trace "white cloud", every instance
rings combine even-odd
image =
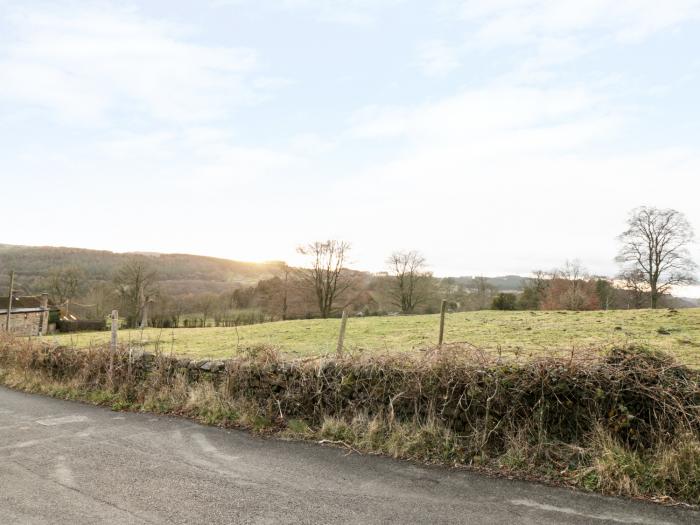
[[[479,89],[471,90],[414,108],[388,107],[384,108],[370,107],[358,112],[353,119],[353,134],[358,137],[371,138],[403,137],[420,144],[464,144],[473,140],[481,141],[490,135],[505,131],[513,132],[526,129],[536,131],[544,125],[566,124],[572,117],[580,117],[585,112],[595,110],[599,97],[582,88],[556,89],[540,89],[514,86],[492,85]]]
[[[675,207],[688,213],[692,223],[700,224],[700,212],[695,212],[694,197],[689,192],[651,191],[663,175],[665,189],[688,186],[700,170],[700,156],[693,150],[659,148],[636,152],[608,146],[619,144],[630,124],[626,111],[598,93],[582,88],[541,89],[512,86],[487,86],[417,107],[367,108],[355,117],[352,134],[359,139],[377,142],[395,141],[394,155],[368,169],[358,178],[334,190],[350,201],[363,203],[357,211],[351,234],[363,239],[363,258],[387,250],[385,239],[391,239],[391,245],[421,248],[431,260],[440,261],[439,273],[451,274],[469,271],[496,274],[557,265],[567,258],[581,258],[597,273],[614,273],[615,235],[621,230],[628,210],[641,204]]]
[[[16,9],[1,23],[12,33],[0,35],[0,89],[5,137],[15,146],[5,160],[12,195],[32,195],[34,209],[52,210],[62,202],[61,220],[81,228],[45,229],[45,213],[33,215],[5,241],[204,253],[240,258],[281,258],[293,254],[294,245],[315,238],[342,237],[354,243],[353,258],[359,267],[378,270],[391,249],[423,249],[439,274],[523,272],[580,256],[596,273],[614,271],[615,240],[629,208],[642,204],[677,207],[700,225],[695,199],[700,160],[696,149],[671,149],[647,146],[666,139],[650,130],[643,150],[625,135],[633,128],[654,127],[638,107],[649,100],[631,96],[629,85],[604,83],[624,80],[624,70],[597,83],[581,76],[575,84],[556,82],[560,66],[591,51],[674,28],[696,13],[697,2],[657,3],[603,0],[547,2],[543,0],[482,0],[459,4],[472,40],[452,43],[447,32],[438,36],[389,32],[387,38],[404,38],[419,57],[414,62],[426,75],[448,76],[472,58],[470,44],[497,52],[483,55],[499,64],[489,64],[463,88],[464,74],[441,79],[442,96],[425,101],[422,82],[377,78],[377,89],[357,89],[318,100],[313,96],[332,74],[285,50],[285,70],[300,74],[290,98],[262,112],[235,112],[240,105],[253,104],[290,83],[288,79],[265,73],[256,50],[237,47],[234,34],[220,47],[187,27],[146,18],[139,10],[104,7],[96,11],[76,2],[68,8]],[[357,24],[374,22],[399,0],[286,0],[274,1],[228,0],[232,10],[257,7],[282,10],[295,29],[287,34],[279,24],[260,28],[262,38],[270,38],[270,54],[300,30],[331,34],[307,19]],[[388,82],[408,81],[398,104],[353,108],[382,99]],[[370,55],[343,73],[359,82],[383,65]],[[519,62],[508,75],[488,76],[501,64],[510,64],[515,53]],[[34,192],[38,183],[51,184],[52,192]],[[354,113],[345,127],[334,116]],[[44,127],[47,114],[62,119]],[[665,106],[646,106],[643,111],[664,111]],[[434,30],[436,21],[426,19],[426,28]]]
[[[664,2],[652,0],[468,0],[461,3],[460,11],[463,19],[479,23],[478,39],[483,43],[495,45],[527,43],[542,37],[551,37],[589,32],[601,32],[623,41],[633,41],[642,39],[656,32],[670,28],[687,21],[700,19],[700,0],[671,0]]]
[[[190,127],[177,132],[131,133],[123,134],[113,139],[96,143],[94,147],[97,158],[87,157],[93,161],[110,165],[114,169],[117,165],[124,173],[143,173],[153,170],[161,174],[164,166],[168,167],[168,188],[187,189],[193,180],[208,192],[237,190],[255,183],[265,187],[265,180],[273,180],[304,165],[304,157],[292,148],[277,149],[260,146],[238,146],[232,134],[218,128],[204,127]]]
[[[466,48],[492,51],[504,48],[515,48],[523,59],[509,74],[508,78],[542,84],[556,80],[558,73],[557,66],[572,62],[587,54],[616,45],[627,45],[641,42],[659,33],[675,29],[686,23],[700,21],[700,0],[671,0],[664,2],[653,0],[457,0],[452,6],[456,8],[457,16],[469,24],[470,32],[466,38]]]
[[[186,28],[145,18],[134,10],[114,8],[105,5],[100,8],[64,9],[48,7],[42,10],[18,9],[10,12],[6,21],[17,37],[0,46],[0,97],[20,102],[25,106],[48,110],[66,121],[93,124],[127,117],[133,120],[143,118],[171,122],[189,122],[221,118],[233,108],[259,100],[266,92],[265,87],[253,86],[259,66],[256,53],[248,48],[220,47],[191,43]]]
[[[290,151],[302,155],[315,155],[328,153],[336,147],[336,142],[314,133],[300,133],[300,134],[293,136],[289,142],[289,147]]]
[[[147,133],[119,133],[110,140],[86,139],[79,144],[47,148],[26,158],[20,158],[22,151],[13,154],[12,171],[21,175],[10,178],[8,191],[15,195],[31,195],[32,209],[44,211],[29,216],[22,226],[26,230],[11,232],[5,242],[93,247],[115,250],[144,250],[197,253],[243,259],[274,259],[293,252],[295,243],[301,241],[293,233],[292,224],[299,224],[294,206],[311,210],[314,204],[302,192],[309,160],[292,152],[263,146],[238,146],[231,135],[216,128],[199,127],[182,130]],[[79,226],[55,229],[42,226],[50,215],[60,207],[60,224]],[[48,173],[52,174],[51,192],[35,192],[35,186]]]
[[[233,119],[238,107],[256,103],[290,82],[276,75],[263,75],[258,55],[253,49],[208,44],[188,26],[154,20],[135,10],[104,5],[100,9],[80,4],[15,9],[0,16],[0,22],[13,30],[10,38],[0,38],[0,104],[14,123],[36,126],[38,138],[21,137],[8,163],[8,171],[16,173],[9,191],[21,195],[33,190],[32,185],[50,174],[61,183],[33,200],[37,208],[49,210],[58,202],[73,203],[61,211],[65,224],[81,224],[81,228],[50,234],[30,222],[25,225],[39,236],[32,241],[24,233],[9,241],[101,247],[113,249],[150,249],[166,251],[190,251],[244,258],[279,257],[290,237],[287,231],[276,235],[261,236],[260,227],[270,231],[286,201],[277,204],[281,193],[304,177],[309,160],[326,145],[310,134],[272,146],[245,136],[245,122]],[[161,231],[159,235],[144,233],[144,228]],[[294,203],[304,203],[303,196],[295,195]],[[242,227],[253,220],[256,227]]]
[[[443,76],[459,68],[460,64],[459,54],[457,50],[443,41],[437,40],[423,42],[418,47],[418,63],[421,70],[428,76]]]
[[[212,0],[212,5],[220,7],[225,6],[239,6],[250,4],[269,9],[288,10],[309,13],[315,19],[321,22],[327,22],[348,25],[366,25],[374,23],[378,12],[385,8],[398,6],[406,0]]]

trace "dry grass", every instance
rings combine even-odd
[[[592,354],[584,359],[552,358],[519,363],[467,348],[446,348],[411,357],[354,355],[339,359],[289,361],[270,348],[256,348],[227,363],[224,372],[211,374],[184,367],[180,360],[160,354],[151,359],[130,360],[127,351],[117,354],[111,374],[109,352],[97,348],[85,351],[48,347],[25,341],[0,339],[0,382],[12,387],[111,406],[116,409],[146,410],[187,416],[211,425],[238,426],[287,438],[307,439],[346,447],[350,451],[385,454],[411,460],[502,470],[516,476],[537,477],[604,493],[678,500],[700,505],[700,373],[679,364],[669,356],[637,347],[621,347],[604,356]]]

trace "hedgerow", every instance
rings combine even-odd
[[[226,361],[195,361],[161,353],[136,355],[123,347],[112,353],[103,347],[80,350],[11,339],[0,340],[0,380],[10,386],[125,408],[174,413],[194,417],[209,424],[236,425],[293,437],[335,443],[358,450],[379,452],[403,458],[492,469],[575,485],[590,490],[635,496],[670,497],[700,505],[700,372],[678,363],[670,356],[639,346],[614,347],[605,352],[516,362],[466,346],[447,346],[417,355],[349,356],[299,360],[285,360],[272,348],[256,347]]]

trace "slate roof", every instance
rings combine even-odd
[[[41,302],[41,296],[23,296],[21,297],[14,297],[12,303],[12,311],[18,313],[23,312],[42,311]],[[0,297],[0,312],[4,312],[6,313],[8,305],[8,297]]]

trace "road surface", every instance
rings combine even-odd
[[[204,427],[185,419],[116,412],[103,408],[16,392],[0,387],[0,523],[349,523],[600,524],[604,523],[654,525],[700,523],[700,512],[580,493],[523,482],[495,479],[468,472],[421,466],[380,457],[349,454],[345,450],[311,444],[265,439],[239,431]]]

